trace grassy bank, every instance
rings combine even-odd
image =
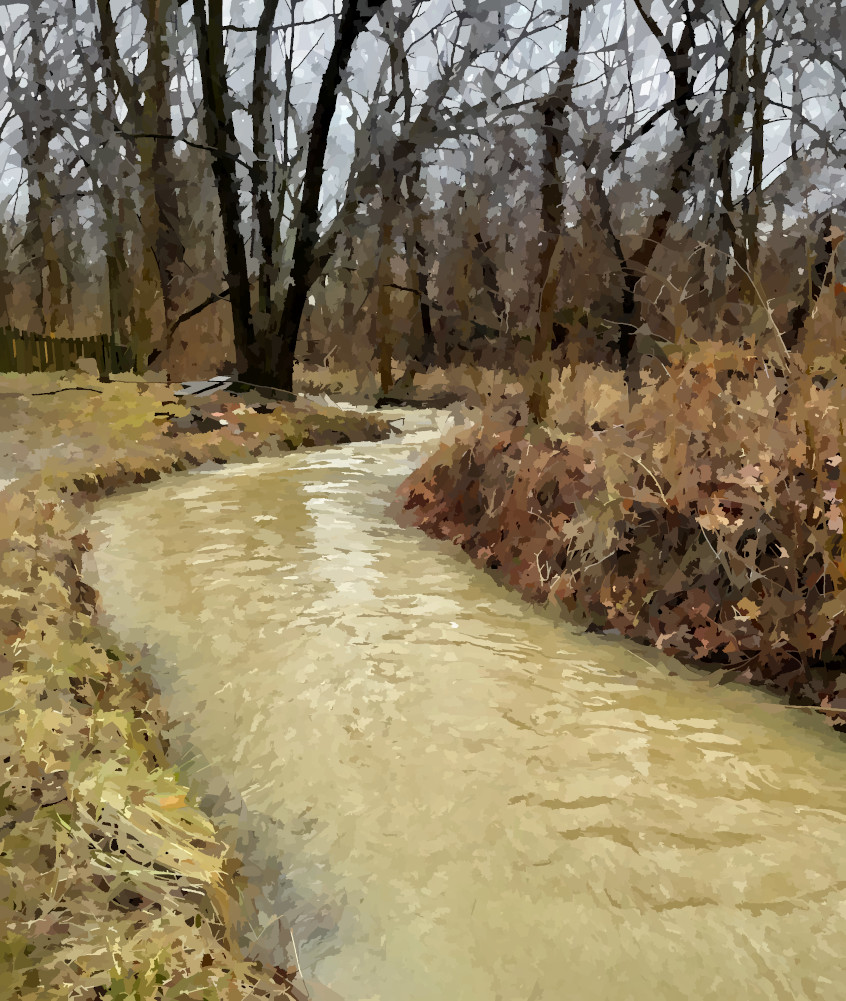
[[[298,402],[271,409],[220,394],[191,406],[176,400],[166,385],[103,385],[89,380],[36,376],[0,378],[0,477],[8,483],[0,493],[0,813],[0,996],[5,998],[220,999],[298,996],[292,970],[263,968],[240,954],[240,934],[250,911],[249,888],[238,876],[238,861],[207,818],[195,806],[168,757],[165,716],[152,683],[135,667],[136,657],[96,621],[96,595],[81,578],[81,556],[88,544],[83,527],[87,502],[113,490],[209,462],[242,461],[304,445],[385,437],[386,427],[369,417]]]
[[[688,660],[729,668],[736,679],[762,683],[829,708],[829,718],[843,720],[835,710],[846,709],[846,574],[842,546],[844,381],[831,372],[822,378],[797,367],[780,373],[731,347],[705,344],[635,394],[628,393],[620,374],[588,365],[565,371],[555,388],[548,423],[539,427],[528,424],[519,394],[489,412],[484,421],[443,446],[403,487],[404,504],[416,524],[435,537],[450,539],[532,601],[550,602],[594,630],[618,632]]]

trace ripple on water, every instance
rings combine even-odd
[[[846,937],[846,781],[838,738],[758,693],[708,685],[705,677],[626,644],[581,635],[501,590],[456,552],[394,524],[384,511],[398,483],[433,440],[424,429],[412,441],[347,446],[178,478],[100,505],[92,527],[98,543],[90,562],[119,632],[155,649],[153,664],[197,777],[235,826],[272,910],[292,921],[306,970],[350,1001],[527,998],[537,1001],[839,998],[841,944]]]

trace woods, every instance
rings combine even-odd
[[[517,997],[606,999],[624,983],[642,997],[830,996],[846,911],[836,734],[814,734],[801,706],[846,731],[846,552],[843,545],[846,384],[846,5],[840,0],[259,0],[13,0],[0,6],[0,572],[0,742],[3,746],[0,980],[21,998]],[[90,503],[126,487],[105,545]],[[168,492],[145,485],[199,467],[203,474]],[[216,465],[274,458],[242,476],[216,476]],[[778,700],[739,690],[735,682],[767,686]],[[112,575],[88,577],[101,554]],[[122,593],[123,626],[108,607]]]
[[[377,378],[382,395],[433,367],[463,386],[468,367],[504,372],[520,381],[535,419],[547,413],[550,378],[566,364],[581,361],[623,369],[634,389],[663,353],[656,345],[685,345],[715,338],[757,352],[749,330],[764,329],[788,350],[801,347],[821,294],[837,286],[831,235],[842,210],[843,106],[842,4],[826,2],[810,12],[793,0],[740,0],[728,5],[628,2],[441,4],[436,0],[346,0],[335,10],[317,0],[265,0],[250,20],[216,0],[139,0],[122,8],[102,0],[82,8],[62,0],[5,5],[3,22],[0,321],[24,330],[56,336],[110,336],[132,353],[139,374],[151,367],[174,378],[237,370],[242,377],[290,389],[296,376],[320,380],[329,368],[360,389]]]

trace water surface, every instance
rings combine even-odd
[[[90,568],[119,633],[146,646],[195,778],[235,820],[242,848],[273,909],[293,925],[304,971],[349,1001],[515,1001],[644,1001],[841,998],[846,919],[846,759],[840,739],[803,712],[783,707],[759,692],[713,686],[706,677],[627,643],[582,635],[504,591],[453,548],[397,525],[387,510],[397,486],[435,441],[432,417],[423,414],[416,433],[388,442],[300,452],[258,464],[178,477],[99,504],[92,527],[97,547]],[[269,919],[256,933],[268,951],[287,942]]]

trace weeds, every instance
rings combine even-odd
[[[563,371],[552,389],[549,417],[543,429],[505,419],[493,409],[479,425],[443,447],[403,486],[405,505],[419,525],[435,536],[451,539],[534,601],[550,600],[593,629],[614,630],[690,660],[730,666],[749,682],[766,683],[830,707],[846,706],[846,555],[843,551],[842,414],[846,405],[846,372],[829,342],[823,365],[769,363],[723,342],[710,342],[676,355],[659,378],[645,373],[642,393],[630,397],[621,375],[590,364]],[[822,337],[818,315],[808,337]]]
[[[80,577],[81,554],[89,546],[83,525],[85,499],[207,461],[244,460],[310,443],[384,436],[388,430],[370,417],[301,404],[286,405],[266,414],[222,394],[203,403],[201,415],[228,413],[231,419],[204,433],[176,432],[174,421],[192,417],[191,408],[173,398],[167,386],[103,385],[100,393],[49,393],[58,378],[36,376],[1,379],[0,473],[15,482],[0,493],[0,969],[3,997],[26,999],[252,999],[302,996],[292,984],[293,970],[264,968],[240,955],[238,942],[251,903],[236,858],[195,803],[168,760],[167,721],[154,686],[137,668],[137,658],[96,622],[96,595]]]

